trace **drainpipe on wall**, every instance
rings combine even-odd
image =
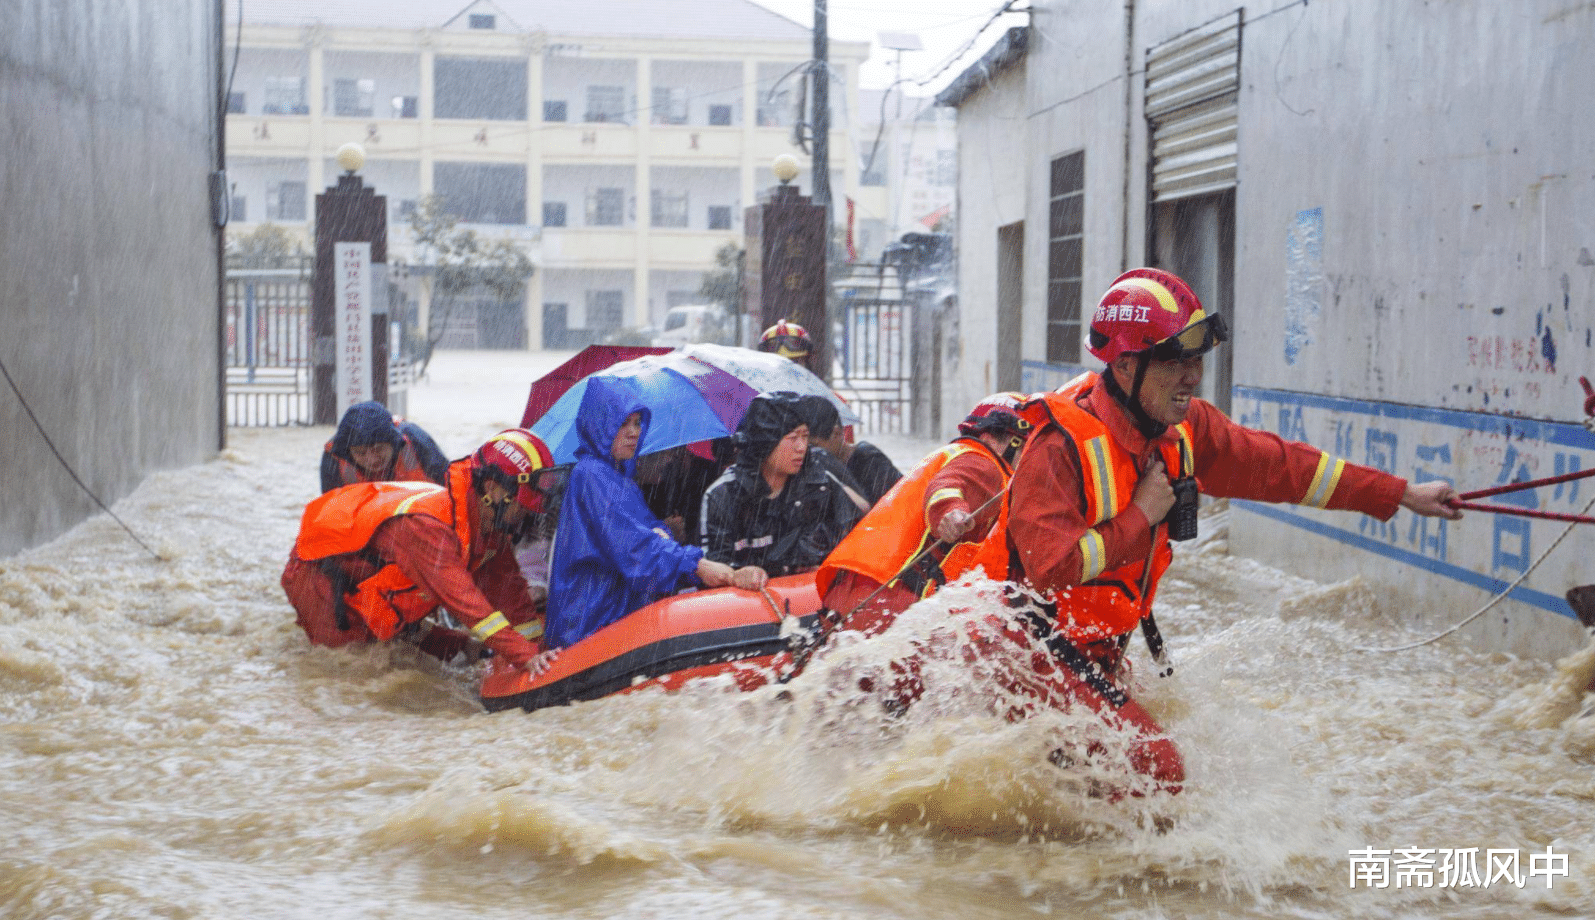
[[[1121,229],[1121,261],[1119,273],[1129,270],[1130,208],[1131,146],[1133,115],[1133,97],[1135,0],[1125,0],[1124,91],[1124,105],[1125,119],[1123,137],[1122,164],[1123,170]]]

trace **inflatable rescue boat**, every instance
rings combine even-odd
[[[527,711],[597,698],[650,686],[673,690],[695,678],[732,673],[740,690],[748,690],[767,683],[790,663],[793,649],[816,629],[821,605],[812,573],[770,579],[764,593],[724,587],[671,596],[640,609],[561,651],[548,670],[534,678],[521,669],[495,658],[481,686],[481,700],[488,711],[519,707]]]

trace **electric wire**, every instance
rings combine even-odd
[[[0,360],[0,373],[16,395],[23,409],[54,456],[76,484],[94,501],[96,505],[120,525],[134,541],[158,561],[163,558],[146,543],[87,486],[60,452],[38,418],[2,360]]]

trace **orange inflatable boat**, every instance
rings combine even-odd
[[[793,645],[816,628],[821,604],[812,573],[771,579],[765,593],[723,588],[672,596],[640,609],[563,650],[548,670],[536,677],[495,658],[481,688],[481,700],[489,712],[518,707],[528,711],[611,695],[651,685],[672,691],[694,678],[731,673],[744,691],[765,684],[790,663]]]

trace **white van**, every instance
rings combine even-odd
[[[661,330],[653,339],[654,346],[676,348],[685,345],[705,342],[721,343],[724,333],[721,327],[722,312],[719,307],[712,305],[682,305],[668,309]]]

